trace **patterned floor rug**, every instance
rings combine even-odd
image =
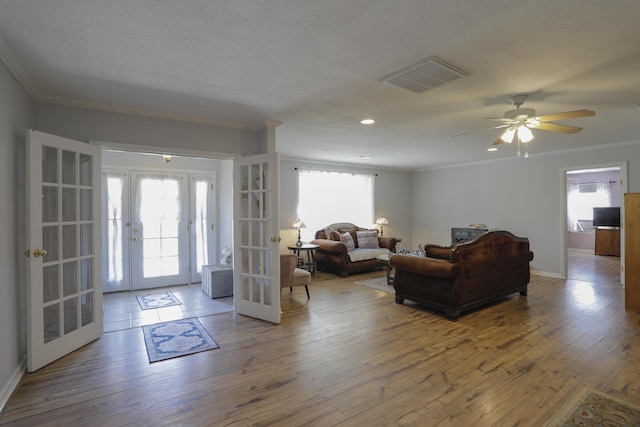
[[[142,309],[143,310],[154,309],[178,305],[181,305],[181,303],[173,293],[169,291],[165,292],[157,293],[146,295],[140,295],[136,297]]]
[[[623,401],[585,386],[566,404],[558,414],[546,424],[549,427],[561,426],[565,427],[576,426],[640,426],[640,407]]]
[[[185,319],[142,326],[145,342],[150,363],[200,352],[219,348],[218,344],[196,318]]]
[[[386,276],[376,277],[377,278],[359,280],[355,282],[359,284],[386,292],[391,293],[395,293],[394,287],[387,284]]]

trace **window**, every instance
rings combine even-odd
[[[607,207],[611,206],[611,183],[607,182],[597,182],[581,183],[569,179],[567,183],[568,189],[567,209],[568,217],[568,230],[577,232],[582,231],[589,231],[593,230],[592,219],[593,221],[593,207]]]
[[[299,170],[298,217],[305,222],[307,227],[301,230],[302,240],[307,241],[314,239],[316,231],[329,224],[339,222],[350,222],[362,227],[371,227],[373,222],[374,188],[374,175],[324,171]]]

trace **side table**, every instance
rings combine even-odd
[[[300,246],[292,245],[288,245],[287,248],[295,254],[304,262],[304,254],[301,257],[301,253],[306,253],[307,260],[306,265],[307,270],[312,274],[315,274],[316,268],[314,257],[315,252],[319,245],[315,244],[304,244]]]
[[[392,253],[388,253],[390,254],[385,254],[377,256],[376,258],[378,262],[384,265],[386,265],[386,275],[387,285],[389,286],[393,285],[394,278],[391,274],[391,267],[389,261],[390,256],[394,254]]]

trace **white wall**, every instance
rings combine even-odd
[[[528,237],[535,255],[531,269],[554,275],[562,275],[564,268],[564,235],[566,228],[564,209],[566,190],[563,178],[565,169],[591,168],[628,162],[628,192],[640,192],[640,140],[622,144],[612,144],[589,149],[558,152],[547,154],[532,155],[527,159],[514,157],[509,159],[414,172],[413,177],[413,246],[425,242],[450,244],[450,228],[477,223],[484,223],[493,228],[506,229],[517,235]]]
[[[224,153],[232,153],[247,155],[260,153],[259,132],[191,123],[145,117],[45,103],[38,103],[37,108],[37,130],[80,141],[98,140],[126,144],[143,145]]]
[[[0,195],[4,201],[0,206],[0,267],[2,273],[0,281],[0,344],[0,408],[4,405],[17,380],[21,377],[26,356],[26,314],[25,259],[23,254],[26,240],[25,221],[25,130],[34,126],[36,111],[35,103],[0,62]]]
[[[384,226],[384,235],[404,239],[400,245],[410,247],[412,215],[411,176],[410,172],[342,165],[317,163],[287,159],[281,159],[280,166],[280,208],[279,215],[281,243],[281,252],[287,252],[286,245],[294,244],[297,238],[297,232],[291,226],[297,218],[298,196],[298,173],[294,168],[375,174],[374,219],[384,215],[389,221],[389,225]],[[332,209],[332,200],[331,193],[316,195],[326,201],[326,210]],[[371,224],[356,224],[365,227]],[[313,233],[317,230],[308,230]]]

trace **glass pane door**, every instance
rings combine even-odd
[[[235,160],[234,169],[234,247],[234,301],[236,312],[280,324],[279,248],[278,203],[278,168],[279,162],[277,152],[263,155],[245,157]]]
[[[131,255],[132,289],[140,289],[189,283],[188,220],[188,204],[186,176],[182,174],[171,174],[134,172],[133,216],[131,226]]]
[[[100,150],[95,146],[35,131],[29,131],[27,140],[28,152],[28,212],[29,220],[27,256],[29,263],[28,368],[32,371],[70,352],[102,335],[102,305],[100,239],[100,211],[99,207],[100,183]]]

